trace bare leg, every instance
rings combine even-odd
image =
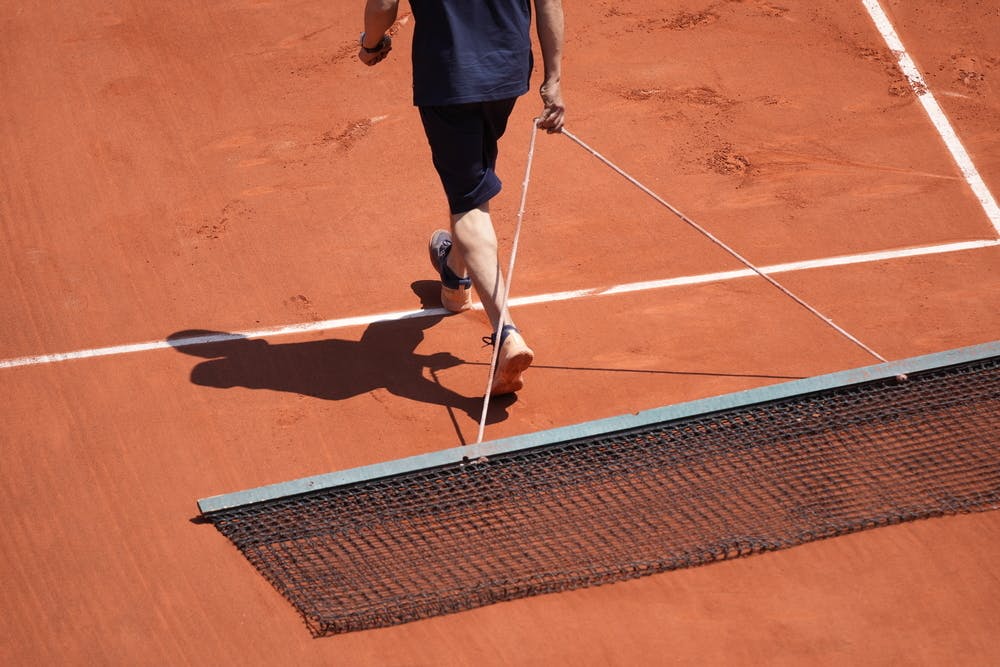
[[[451,216],[452,235],[454,244],[448,259],[448,266],[459,276],[468,274],[476,289],[494,331],[498,330],[504,291],[504,282],[498,259],[497,240],[489,212],[488,202],[479,208]],[[503,314],[504,324],[513,324],[509,311],[505,310]]]
[[[508,309],[503,307],[505,285],[498,259],[497,241],[487,203],[479,208],[451,217],[453,246],[448,258],[448,266],[458,275],[466,275],[461,271],[466,271],[476,289],[491,324],[492,330],[498,335],[494,343],[499,346],[496,371],[491,391],[496,395],[514,393],[523,387],[522,373],[532,364],[534,354],[516,329],[500,333],[501,319],[504,326],[514,324]]]

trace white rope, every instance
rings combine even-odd
[[[662,205],[684,222],[714,243],[762,278],[850,341],[881,362],[886,363],[887,359],[849,333],[815,308],[789,290],[708,231],[570,132],[563,127],[561,133],[590,153],[600,161]],[[533,123],[516,225],[500,311],[498,327],[494,333],[494,346],[484,398],[477,439],[475,445],[479,445],[483,440],[493,381],[495,376],[500,348],[500,334],[503,329],[515,263],[520,233],[522,225],[535,147],[539,119],[535,118]],[[478,459],[478,451],[473,449],[470,458]]]
[[[483,406],[476,443],[480,444],[483,440],[491,392],[499,355],[501,333],[505,324],[505,318],[515,264],[519,238],[523,220],[537,133],[539,118],[535,118],[533,122],[530,142],[521,194],[521,198],[513,240],[503,294],[500,306],[498,325],[494,333],[494,343],[489,375],[484,396]],[[469,458],[477,459],[478,455]]]
[[[846,338],[880,361],[887,362],[885,358],[850,334],[816,309],[758,268],[734,250],[634,178],[628,174],[567,130],[563,129],[562,134],[566,136],[593,155],[599,160],[665,207],[694,229],[706,237],[779,290],[802,306]]]

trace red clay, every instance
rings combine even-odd
[[[876,530],[771,554],[594,589],[528,599],[383,630],[313,641],[293,610],[215,530],[191,522],[201,497],[453,446],[473,439],[490,356],[480,312],[227,345],[225,358],[208,359],[166,350],[0,370],[0,506],[5,517],[0,663],[8,664],[374,664],[989,664],[999,662],[1000,569],[992,555],[1000,538],[1000,512],[943,519]],[[447,214],[415,111],[409,106],[409,23],[400,26],[391,59],[371,70],[353,60],[362,6],[349,3],[109,4],[85,0],[70,6],[12,5],[0,27],[0,184],[1,359],[155,340],[189,330],[230,331],[419,308],[428,291],[425,240]],[[694,5],[643,1],[621,8],[613,3],[567,3],[567,127],[752,260],[765,264],[997,237],[859,2],[771,3],[755,0]],[[516,318],[537,357],[516,402],[498,401],[486,437],[498,438],[866,364],[873,360],[760,280],[741,280],[521,307]],[[728,270],[738,264],[563,137],[540,136],[512,293],[529,295]],[[881,353],[896,359],[1000,338],[1000,248],[781,274],[778,279]],[[999,15],[985,2],[887,3],[887,11],[993,192],[1000,191]],[[503,144],[500,168],[507,186],[495,203],[503,247],[509,246],[536,97],[522,99]]]

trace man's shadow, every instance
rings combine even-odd
[[[382,387],[398,397],[447,407],[461,439],[461,432],[454,411],[461,411],[478,423],[484,399],[460,395],[437,381],[437,371],[461,365],[464,361],[447,352],[426,355],[414,353],[424,338],[424,331],[441,321],[447,314],[438,307],[439,282],[419,280],[410,286],[422,301],[422,309],[434,311],[403,319],[379,322],[369,325],[359,341],[336,339],[300,343],[272,344],[264,340],[204,330],[184,330],[170,335],[166,340],[178,351],[208,360],[196,365],[191,372],[191,381],[197,385],[221,388],[241,387],[289,392],[329,400],[345,400]],[[500,396],[490,401],[487,423],[495,423],[507,419],[507,409],[515,399],[511,396]],[[191,343],[206,337],[221,339],[213,342]],[[425,368],[432,378],[425,377]]]

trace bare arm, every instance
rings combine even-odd
[[[535,0],[536,20],[536,28],[543,60],[544,78],[540,91],[544,107],[540,119],[539,126],[551,133],[562,131],[565,111],[561,90],[561,68],[564,34],[564,18],[561,0]]]
[[[367,0],[364,16],[364,34],[358,56],[363,63],[370,66],[376,64],[386,57],[391,48],[391,42],[386,34],[395,21],[398,13],[398,0]],[[366,48],[371,49],[381,47],[377,52],[367,52]]]

